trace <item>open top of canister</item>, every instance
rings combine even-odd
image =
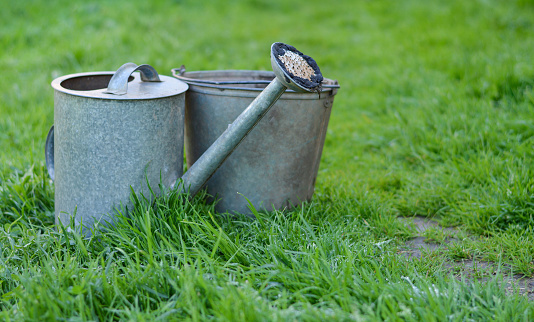
[[[142,65],[138,66],[132,63],[128,63],[120,67],[116,72],[110,71],[81,73],[62,76],[53,80],[51,84],[54,89],[60,92],[76,96],[100,99],[121,100],[131,100],[154,99],[175,96],[185,92],[189,88],[186,83],[173,77],[158,75],[156,71],[148,65]],[[123,91],[117,91],[113,92],[107,87],[113,85],[109,82],[113,79],[115,85],[119,84]],[[134,73],[137,69],[141,73]]]

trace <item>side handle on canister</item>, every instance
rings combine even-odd
[[[54,126],[52,126],[49,131],[46,139],[45,148],[45,154],[46,168],[47,166],[48,173],[51,179],[54,180],[55,176],[54,167]]]
[[[132,73],[138,70],[141,72],[141,80],[148,82],[161,82],[158,74],[155,69],[151,66],[146,64],[139,65],[139,66],[134,63],[126,63],[119,68],[112,77],[109,82],[107,90],[103,93],[119,95],[123,95],[127,93],[128,85],[128,79]]]

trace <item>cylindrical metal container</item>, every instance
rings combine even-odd
[[[55,124],[48,137],[46,154],[48,170],[55,182],[55,212],[57,224],[70,225],[70,219],[74,217],[76,226],[83,224],[85,233],[90,234],[89,229],[97,222],[113,222],[115,210],[132,206],[130,199],[131,192],[142,193],[147,197],[151,197],[147,182],[155,194],[159,194],[159,183],[168,186],[183,174],[184,92],[189,88],[187,84],[172,77],[160,76],[148,65],[138,66],[129,62],[116,72],[125,84],[113,95],[108,84],[115,72],[98,72],[74,74],[57,78],[52,83],[55,93],[54,118]],[[142,74],[132,73],[139,69]]]
[[[247,198],[258,209],[272,210],[295,206],[312,198],[333,101],[338,86],[336,81],[325,79],[323,90],[319,93],[298,93],[291,91],[286,91],[273,107],[215,173],[207,183],[207,192],[218,199],[216,206],[218,212],[234,212],[250,214]],[[187,164],[189,168],[252,101],[275,76],[273,72],[263,71],[229,71],[215,71],[183,72],[176,76],[186,81],[191,86],[186,94],[185,139]]]

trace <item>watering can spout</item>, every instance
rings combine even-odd
[[[189,194],[190,198],[194,197],[216,171],[265,115],[280,97],[288,88],[300,92],[320,92],[323,77],[317,64],[312,58],[302,53],[292,46],[278,42],[271,45],[271,65],[276,76],[273,80],[221,135],[173,186],[178,184],[181,192]]]

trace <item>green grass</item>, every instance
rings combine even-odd
[[[506,293],[501,280],[511,273],[534,277],[534,193],[534,3],[530,1],[263,1],[117,1],[112,2],[10,1],[0,10],[0,117],[0,318],[7,320],[155,320],[469,320],[534,320],[534,303],[516,293]],[[129,220],[124,219],[115,227],[90,240],[53,225],[54,189],[44,167],[44,138],[53,121],[53,92],[49,84],[57,76],[80,72],[116,69],[125,62],[148,63],[164,74],[184,63],[189,70],[234,69],[270,70],[269,47],[275,40],[289,43],[316,59],[325,77],[339,79],[341,87],[334,104],[313,201],[289,212],[258,213],[258,219],[219,216],[199,197],[190,203],[173,192],[150,203],[141,195]],[[445,251],[424,253],[423,259],[406,259],[399,251],[405,241],[418,233],[396,220],[397,216],[428,216],[447,226],[459,226],[464,234]],[[456,278],[463,270],[450,271],[447,263],[472,258],[495,262],[495,271],[480,273],[484,280]],[[432,229],[425,236],[443,243],[449,236]]]

